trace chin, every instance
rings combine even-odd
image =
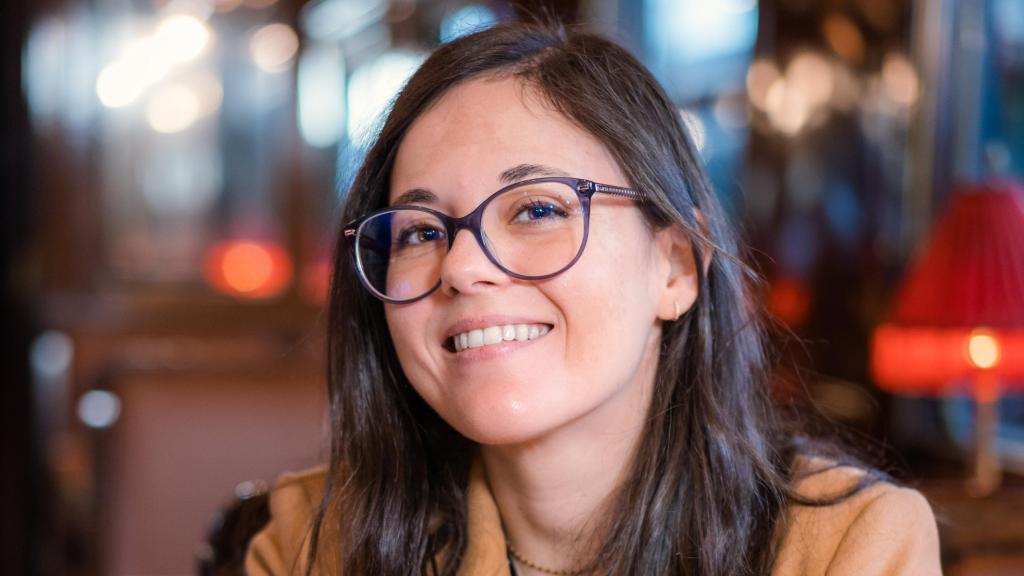
[[[507,401],[503,403],[482,403],[464,407],[450,417],[444,415],[445,420],[460,433],[478,444],[491,446],[523,444],[538,438],[558,427],[560,421],[549,407],[528,409],[524,404],[516,401]]]

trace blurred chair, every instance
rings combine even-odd
[[[265,483],[250,495],[243,495],[236,498],[228,506],[215,516],[204,546],[197,552],[198,572],[199,576],[245,576],[244,561],[249,541],[270,520],[269,507],[269,497]]]

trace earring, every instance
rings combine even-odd
[[[678,321],[678,320],[682,313],[681,308],[681,307],[678,301],[674,301],[674,306],[675,316],[673,320],[674,321]]]

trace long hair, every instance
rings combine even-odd
[[[675,106],[646,68],[624,48],[596,34],[568,30],[558,24],[504,24],[443,44],[426,60],[397,96],[352,185],[343,212],[344,222],[386,205],[395,154],[411,123],[455,85],[480,76],[514,77],[606,146],[633,187],[651,199],[640,207],[653,229],[676,225],[690,236],[695,263],[711,255],[707,272],[697,265],[699,295],[691,308],[678,322],[666,323],[662,336],[652,401],[633,461],[627,464],[626,480],[605,504],[593,570],[615,575],[682,574],[729,575],[768,573],[776,555],[773,534],[788,503],[814,504],[793,493],[789,471],[795,457],[811,450],[785,421],[770,395],[770,364],[762,315],[753,294],[754,273],[743,264],[735,240]],[[318,555],[335,553],[343,574],[404,575],[415,573],[455,575],[467,544],[465,488],[476,447],[439,417],[416,393],[401,370],[386,326],[383,305],[361,288],[342,237],[336,249],[329,308],[328,363],[332,441],[326,490],[313,527],[310,566]]]

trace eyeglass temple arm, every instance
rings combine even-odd
[[[639,201],[644,201],[646,198],[642,193],[632,189],[597,183],[595,183],[595,191],[632,199]]]

